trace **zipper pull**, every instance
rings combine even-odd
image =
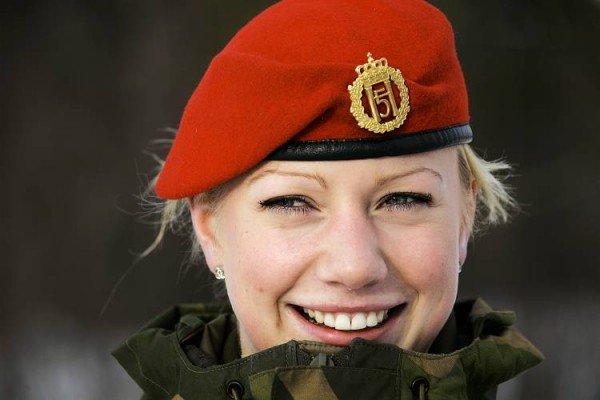
[[[327,354],[323,353],[319,353],[315,356],[314,356],[310,364],[310,366],[318,366],[316,367],[325,366],[335,366],[335,364],[331,356]]]

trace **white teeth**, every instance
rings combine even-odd
[[[338,330],[350,330],[351,328],[351,324],[350,317],[348,314],[342,313],[337,313],[337,315],[335,321],[335,329]]]
[[[375,327],[388,317],[388,310],[352,313],[335,313],[325,312],[304,308],[303,310],[306,315],[315,322],[339,330],[347,331],[348,330],[360,330],[369,327]]]
[[[336,320],[334,315],[331,313],[324,313],[324,319],[323,324],[324,324],[329,327],[334,328],[335,328],[335,324]]]
[[[353,315],[351,323],[351,329],[353,330],[357,330],[367,328],[366,317],[364,313],[357,313]]]
[[[324,318],[323,313],[317,310],[315,310],[314,317],[317,323],[322,323],[324,322]]]
[[[366,319],[366,324],[368,327],[372,327],[377,325],[379,323],[376,312],[371,311],[373,312],[369,312]]]

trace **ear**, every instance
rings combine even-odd
[[[203,253],[207,264],[209,268],[213,273],[216,266],[222,264],[221,255],[221,249],[217,240],[215,224],[216,214],[214,210],[207,206],[198,203],[189,198],[190,214],[195,234],[201,247]]]
[[[475,218],[477,198],[477,192],[478,188],[474,179],[471,179],[469,190],[465,195],[466,208],[462,224],[459,240],[459,265],[462,266],[466,260],[468,243],[472,233]]]

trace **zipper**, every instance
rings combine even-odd
[[[314,366],[318,367],[325,366],[335,366],[335,362],[331,356],[325,353],[319,353],[315,356],[314,356],[310,364],[310,366]]]

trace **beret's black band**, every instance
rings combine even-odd
[[[305,161],[361,159],[403,155],[424,152],[460,144],[471,143],[473,136],[470,124],[462,124],[439,129],[408,134],[386,139],[351,139],[308,141],[293,141],[285,144],[277,149],[266,158],[270,160]]]

